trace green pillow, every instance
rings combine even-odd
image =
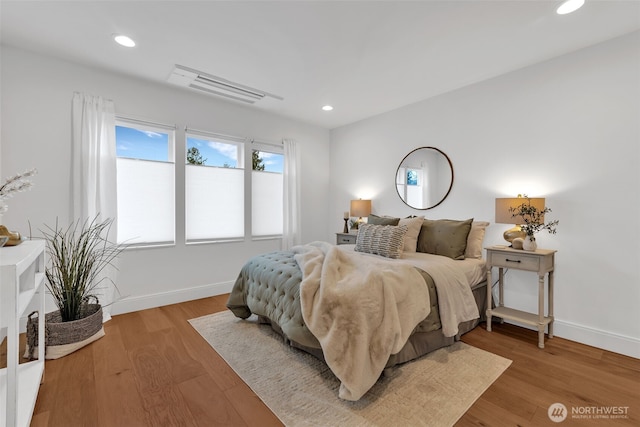
[[[417,252],[421,252],[426,253],[445,256],[457,260],[465,259],[465,253],[467,244],[467,240],[473,219],[463,220],[465,221],[444,219],[438,220],[433,220],[425,219],[422,226],[418,237]]]
[[[379,216],[371,214],[368,217],[367,223],[373,225],[388,225],[397,226],[400,220],[400,218],[391,217],[387,216]]]

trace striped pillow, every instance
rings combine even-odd
[[[402,253],[404,245],[404,237],[408,228],[406,225],[399,226],[363,224],[359,227],[356,242],[355,251],[379,255],[390,258],[399,258]]]

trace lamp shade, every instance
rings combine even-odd
[[[523,224],[525,222],[521,216],[514,216],[510,209],[515,209],[522,205],[530,202],[531,206],[535,207],[539,213],[545,209],[545,198],[531,198],[529,199],[521,197],[517,198],[496,198],[495,217],[495,222],[505,224]],[[544,221],[543,217],[540,221]]]
[[[368,216],[371,212],[371,200],[364,200],[360,199],[358,200],[351,200],[350,205],[350,211],[352,216],[357,217],[363,217]]]

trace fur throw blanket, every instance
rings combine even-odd
[[[428,288],[421,274],[411,265],[345,252],[326,242],[315,242],[307,245],[293,247],[295,258],[303,274],[303,279],[300,285],[300,299],[303,318],[308,328],[321,344],[326,362],[341,383],[339,394],[340,398],[353,401],[359,400],[377,381],[391,355],[399,352],[418,323],[429,314],[430,305]]]

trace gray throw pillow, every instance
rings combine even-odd
[[[355,251],[379,255],[390,258],[400,258],[404,245],[404,237],[407,231],[407,226],[374,225],[368,224],[364,224],[359,227],[356,240]]]

